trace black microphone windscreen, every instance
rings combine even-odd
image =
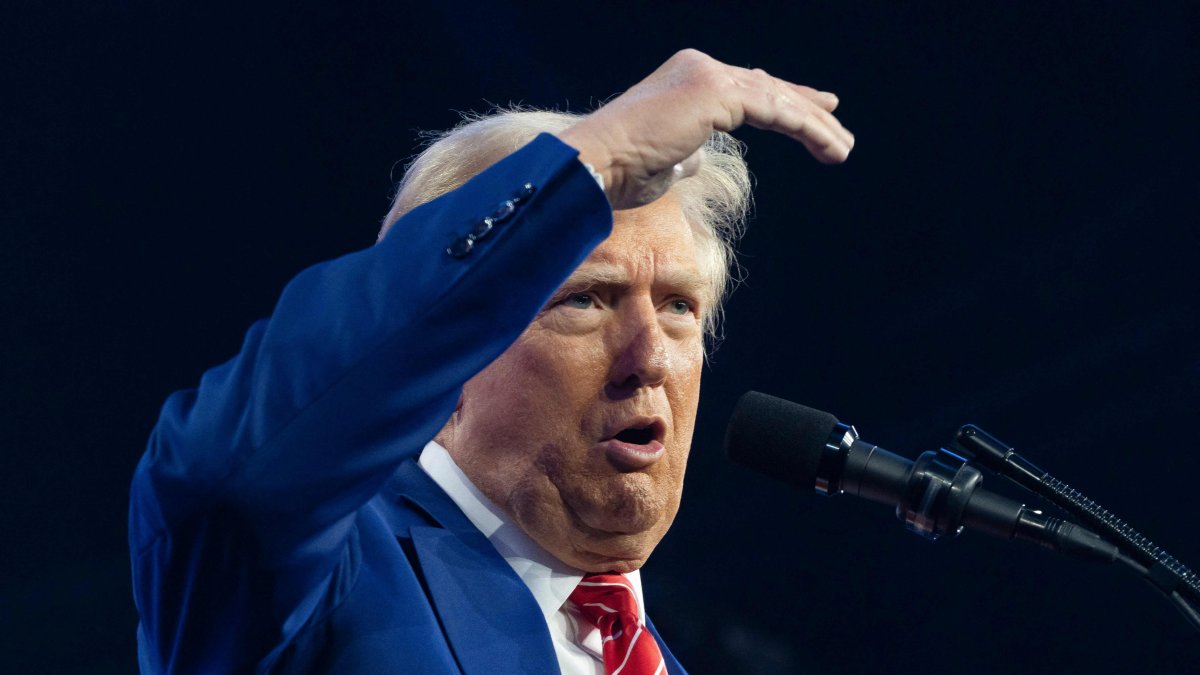
[[[727,455],[734,462],[792,484],[804,490],[812,490],[815,484],[818,464],[825,445],[838,422],[833,415],[782,399],[751,390],[743,395],[736,406],[726,431],[725,443]]]

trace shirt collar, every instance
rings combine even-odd
[[[509,519],[507,515],[481,492],[458,466],[445,448],[431,440],[424,448],[418,460],[419,465],[458,506],[472,523],[493,545],[531,592],[547,621],[561,609],[584,576],[584,572],[563,563],[543,549]],[[624,575],[631,583],[638,601],[639,611],[644,622],[645,614],[639,570]]]

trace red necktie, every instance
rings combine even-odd
[[[636,596],[630,583],[624,576],[617,574],[595,574],[585,576],[570,598],[578,607],[582,615],[598,628],[602,637],[602,650],[606,672],[610,675],[653,675],[666,672],[665,663],[656,641],[640,620]]]

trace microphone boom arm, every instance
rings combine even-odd
[[[1017,453],[1011,447],[974,425],[965,425],[958,430],[952,446],[971,459],[1055,504],[1099,532],[1121,550],[1121,561],[1131,567],[1176,604],[1193,626],[1200,630],[1200,613],[1185,602],[1200,602],[1200,576],[1113,514],[1075,489],[1041,469]]]

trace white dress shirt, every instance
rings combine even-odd
[[[569,597],[583,577],[585,572],[566,565],[544,550],[519,528],[471,482],[441,445],[432,441],[425,446],[418,463],[459,507],[473,524],[484,534],[530,590],[546,621],[561,671],[565,675],[604,675],[600,630],[579,615]],[[634,589],[642,621],[645,617],[639,570],[625,575]]]

